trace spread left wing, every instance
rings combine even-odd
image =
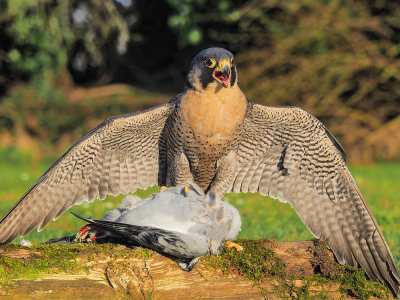
[[[106,195],[133,192],[138,188],[145,188],[158,184],[162,184],[166,176],[166,163],[164,155],[160,155],[165,149],[162,136],[166,121],[175,107],[174,102],[170,103],[139,112],[112,117],[105,121],[82,138],[69,149],[35,184],[14,206],[0,221],[0,244],[10,242],[19,234],[23,236],[29,233],[34,227],[38,226],[40,231],[51,220],[55,220],[70,207],[85,201],[91,202],[96,198],[104,199]]]
[[[303,110],[295,107],[271,107],[250,103],[243,127],[244,131],[242,141],[235,153],[236,166],[234,174],[227,191],[240,192],[258,192],[291,204],[308,228],[316,238],[327,240],[339,262],[355,266],[360,265],[371,279],[378,280],[391,288],[397,294],[399,290],[399,271],[382,234],[364,198],[347,168],[344,151],[336,140],[318,120]]]

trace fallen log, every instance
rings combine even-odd
[[[249,298],[260,299],[321,297],[330,298],[392,298],[390,292],[381,284],[366,280],[363,271],[338,265],[324,243],[313,241],[291,242],[278,242],[274,240],[238,240],[244,248],[243,253],[225,247],[222,255],[202,257],[192,272],[182,271],[175,262],[150,250],[141,248],[131,249],[121,245],[105,244],[41,245],[26,247],[15,245],[0,246],[0,294],[10,299],[28,298],[53,299],[58,298],[84,299],[96,298],[103,299],[132,297],[136,299],[203,298],[215,299],[224,298]]]

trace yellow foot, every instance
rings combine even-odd
[[[243,248],[242,246],[231,241],[228,241],[224,244],[229,248],[234,248],[239,252],[243,252]]]
[[[189,188],[188,186],[184,186],[184,193],[186,197],[188,196]]]
[[[161,186],[160,190],[163,191],[167,189],[167,187],[165,186]]]

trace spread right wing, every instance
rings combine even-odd
[[[303,110],[293,107],[273,107],[250,103],[248,114],[244,123],[244,137],[236,152],[238,167],[228,191],[241,192],[258,192],[284,202],[289,202],[312,233],[316,238],[326,240],[339,262],[355,266],[360,265],[371,279],[380,281],[392,289],[396,295],[399,291],[400,273],[381,231],[364,198],[347,168],[345,154],[337,141],[319,121]]]
[[[10,242],[19,235],[24,236],[37,226],[39,231],[44,228],[49,221],[57,219],[60,215],[73,205],[80,204],[84,201],[92,202],[96,198],[104,199],[107,195],[133,192],[138,188],[146,188],[150,186],[163,183],[166,175],[166,163],[163,155],[159,156],[164,149],[162,135],[165,123],[175,107],[174,101],[166,104],[145,111],[112,117],[105,121],[83,137],[68,150],[35,184],[10,210],[0,221],[0,244]]]

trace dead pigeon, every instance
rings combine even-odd
[[[206,194],[193,182],[189,187],[179,186],[165,189],[143,200],[136,196],[127,196],[120,207],[111,211],[101,220],[95,220],[74,215],[90,224],[84,226],[76,236],[74,241],[112,241],[132,245],[139,245],[156,251],[175,260],[183,270],[190,271],[195,265],[200,257],[208,253],[213,254],[220,253],[225,242],[234,239],[240,231],[241,223],[239,212],[229,203],[216,198],[213,192]],[[231,246],[241,250],[236,244],[231,242]]]

